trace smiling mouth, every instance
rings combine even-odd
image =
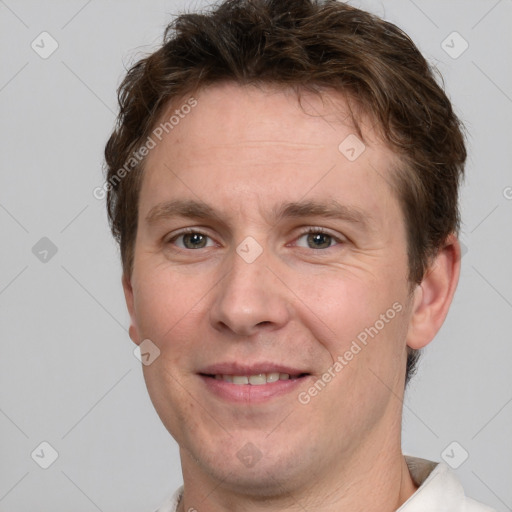
[[[297,380],[310,375],[307,373],[303,373],[295,375],[291,375],[287,373],[273,372],[269,373],[262,373],[250,375],[210,374],[201,373],[200,375],[214,379],[219,380],[237,385],[251,385],[255,386],[268,384],[282,380]]]

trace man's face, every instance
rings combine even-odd
[[[406,355],[406,340],[410,314],[405,224],[390,179],[399,162],[370,129],[365,132],[366,147],[361,154],[342,97],[303,95],[303,111],[292,93],[226,84],[206,88],[196,95],[197,103],[148,155],[140,196],[138,226],[132,276],[125,289],[132,318],[131,337],[138,343],[147,338],[158,347],[161,355],[143,369],[149,393],[161,420],[180,445],[184,469],[226,481],[226,485],[262,493],[297,483],[312,484],[329,476],[361,456],[363,447],[388,446],[399,433]],[[262,372],[275,375],[250,379],[255,384],[229,382],[233,375],[244,376]],[[284,373],[305,376],[258,384]]]

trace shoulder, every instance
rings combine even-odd
[[[417,491],[399,508],[399,512],[424,512],[428,510],[435,510],[439,512],[495,512],[493,509],[466,496],[464,489],[455,472],[445,462],[438,463],[419,458],[405,456],[411,476],[418,487]]]

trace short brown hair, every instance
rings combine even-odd
[[[120,176],[119,172],[144,142],[169,103],[215,83],[230,81],[242,85],[272,84],[294,89],[318,92],[329,89],[345,94],[354,107],[353,111],[369,116],[383,138],[396,153],[403,164],[394,174],[394,183],[406,222],[410,283],[421,283],[430,261],[450,233],[459,231],[458,191],[466,157],[465,145],[460,123],[446,95],[436,81],[431,68],[409,37],[396,26],[373,15],[335,0],[227,0],[207,12],[181,14],[165,30],[163,45],[157,51],[139,61],[129,70],[118,90],[120,110],[115,129],[105,147],[107,204],[112,233],[119,243],[124,273],[131,276],[138,215],[138,199],[144,159]],[[408,350],[406,383],[415,369],[418,352]],[[359,129],[354,113],[354,125]]]

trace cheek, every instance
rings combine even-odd
[[[199,283],[195,280],[191,283],[175,272],[168,272],[163,269],[155,268],[154,269],[137,273],[134,280],[134,304],[140,335],[150,339],[156,343],[169,337],[171,333],[189,322],[194,315],[194,311],[200,304],[205,291],[198,288]]]
[[[374,325],[379,320],[380,316],[390,310],[385,320],[389,317],[395,317],[397,307],[393,310],[393,304],[397,302],[402,304],[404,296],[404,291],[393,285],[393,282],[357,277],[337,276],[333,273],[325,276],[317,276],[313,279],[300,279],[293,288],[300,299],[299,304],[305,315],[309,313],[309,324],[324,328],[340,339],[352,338],[365,329]]]
[[[362,396],[378,392],[374,385],[379,386],[378,377],[394,389],[396,381],[403,373],[405,361],[405,338],[407,330],[408,318],[406,310],[407,298],[407,288],[398,279],[394,279],[388,274],[383,274],[381,281],[357,279],[316,279],[317,288],[305,287],[297,294],[308,298],[300,308],[302,312],[300,321],[324,347],[329,359],[325,359],[325,365],[343,358],[342,366],[349,366],[348,371],[342,370],[343,378],[336,379],[340,386],[345,379],[361,381],[359,388]],[[312,290],[306,295],[308,289]]]

